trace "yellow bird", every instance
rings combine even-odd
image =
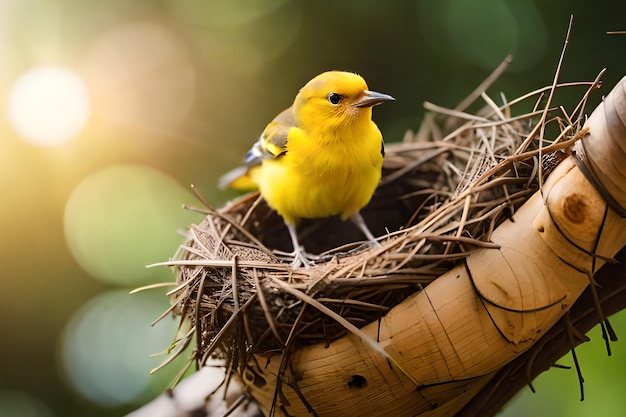
[[[348,72],[330,71],[318,75],[301,88],[294,101],[293,105],[278,115],[266,128],[247,154],[244,166],[229,172],[220,179],[220,186],[241,189],[257,188],[270,207],[282,216],[290,234],[294,249],[293,267],[309,266],[311,261],[299,243],[296,230],[299,219],[308,218],[321,218],[339,215],[344,220],[350,217],[372,243],[376,241],[360,214],[360,210],[369,202],[380,179],[384,152],[384,145],[381,133],[372,119],[372,107],[395,99],[389,95],[371,91],[362,77]]]

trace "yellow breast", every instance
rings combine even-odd
[[[286,154],[276,160],[265,160],[255,176],[261,193],[271,207],[277,211],[288,223],[296,224],[299,218],[317,218],[341,215],[344,219],[356,213],[368,203],[380,179],[382,163],[382,137],[374,122],[368,121],[364,128],[349,132],[349,137],[324,138],[324,141],[298,128],[292,128],[289,134]]]

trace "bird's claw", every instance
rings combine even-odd
[[[369,240],[367,244],[369,248],[377,248],[382,246],[380,242],[377,240]]]
[[[294,258],[291,264],[291,269],[296,269],[302,267],[307,269],[315,266],[315,261],[320,259],[321,257],[317,255],[311,254],[304,251],[302,247],[298,247],[292,254]]]

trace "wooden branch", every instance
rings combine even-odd
[[[471,417],[475,416],[490,417],[495,416],[505,404],[531,381],[543,372],[549,370],[552,365],[572,348],[567,332],[567,327],[565,323],[561,322],[551,328],[533,347],[497,372],[494,376],[476,396],[458,413],[455,417]],[[606,315],[611,315],[626,308],[626,250],[622,249],[616,257],[619,264],[606,264],[595,277],[597,284],[597,292],[603,310]],[[574,304],[569,313],[569,321],[583,334],[587,332],[601,321],[594,304],[591,288],[589,286]],[[572,398],[573,402],[579,398]]]

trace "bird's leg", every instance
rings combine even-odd
[[[380,246],[380,244],[371,232],[367,226],[359,211],[351,216],[351,220],[355,223],[367,238],[370,242],[370,246]]]
[[[311,267],[314,263],[310,260],[303,248],[300,244],[298,239],[295,225],[285,222],[286,225],[289,231],[294,250],[293,252],[294,256],[294,261],[290,264],[293,269],[303,266],[307,268]]]

